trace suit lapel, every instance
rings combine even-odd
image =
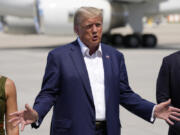
[[[108,52],[108,51],[102,43],[102,51],[103,57],[102,55],[103,59],[104,72],[105,86],[105,96],[106,106],[108,101],[110,89],[111,83],[110,85],[111,80],[110,80],[112,68],[111,70],[111,58],[109,53]]]
[[[80,77],[83,84],[83,88],[84,87],[88,97],[89,97],[90,100],[93,106],[94,106],[93,98],[91,88],[89,79],[85,63],[83,57],[80,47],[77,41],[77,39],[73,44],[73,46],[72,46],[70,55],[75,66],[77,71],[78,71]]]

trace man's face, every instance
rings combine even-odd
[[[89,48],[91,49],[92,48],[97,48],[100,42],[101,42],[102,32],[102,18],[100,17],[96,17],[92,18],[84,19],[82,22],[81,21],[79,25],[75,26],[75,31],[78,35],[83,43]]]

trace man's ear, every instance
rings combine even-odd
[[[74,26],[74,31],[78,36],[79,31],[78,33],[78,26]]]

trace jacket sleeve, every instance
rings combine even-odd
[[[32,124],[32,127],[37,128],[39,127],[42,121],[45,116],[49,111],[54,104],[55,104],[56,98],[57,95],[59,91],[59,86],[57,85],[61,84],[59,82],[60,71],[59,73],[59,66],[56,59],[58,59],[53,56],[53,53],[50,52],[47,59],[47,63],[45,73],[43,80],[42,86],[41,90],[35,100],[34,106],[33,107],[38,113],[39,118],[37,123],[39,124]]]
[[[170,83],[169,81],[170,77],[169,72],[169,68],[167,62],[168,61],[164,58],[161,66],[157,80],[156,89],[156,95],[157,103],[160,103],[166,101],[170,98],[169,92],[170,88]]]
[[[152,122],[151,119],[153,108],[155,104],[148,101],[142,98],[137,94],[131,90],[130,86],[129,86],[127,73],[125,64],[123,55],[121,56],[120,65],[120,85],[119,83],[120,89],[120,104],[124,107],[131,112],[147,121]]]

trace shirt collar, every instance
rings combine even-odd
[[[98,50],[96,50],[96,52],[91,55],[89,55],[89,48],[81,41],[79,37],[78,36],[77,40],[80,46],[81,50],[82,53],[85,58],[85,56],[90,57],[102,57],[102,55],[101,42],[99,45]]]

